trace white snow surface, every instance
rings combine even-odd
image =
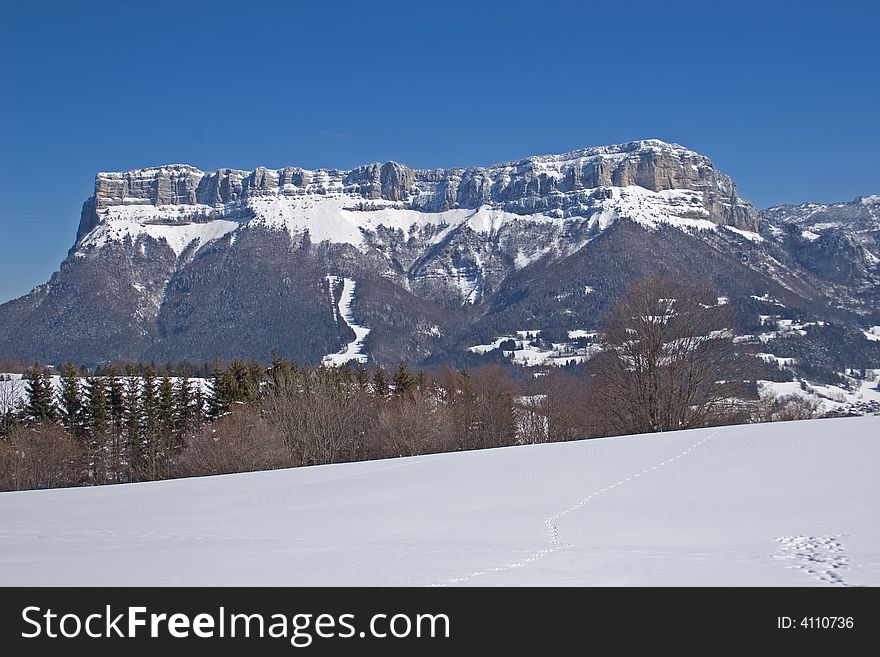
[[[759,243],[764,241],[764,238],[759,235],[758,233],[741,229],[729,225],[723,227],[730,231],[743,237],[748,240]]]
[[[76,249],[79,254],[88,248],[100,249],[110,242],[120,242],[127,238],[134,241],[141,235],[148,236],[160,241],[164,240],[178,257],[191,244],[198,239],[198,248],[237,229],[241,223],[224,219],[218,219],[202,222],[189,221],[194,215],[211,212],[211,207],[199,205],[177,205],[156,207],[152,205],[129,205],[127,206],[114,206],[101,211],[101,223],[83,238]]]
[[[356,283],[353,279],[343,278],[343,288],[337,308],[337,320],[342,319],[355,333],[355,339],[350,342],[341,350],[337,353],[324,356],[322,360],[324,365],[333,366],[339,366],[352,361],[363,363],[368,362],[368,357],[364,350],[364,341],[371,330],[356,323],[351,307],[353,302]],[[332,290],[339,278],[328,274],[327,279],[330,287],[332,300]]]
[[[727,427],[304,468],[151,483],[0,494],[0,585],[224,585],[475,585],[731,585],[809,586],[880,585],[880,479],[875,475],[880,452],[880,417],[866,417]]]

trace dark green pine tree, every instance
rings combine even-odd
[[[380,365],[376,370],[373,376],[372,384],[374,393],[378,398],[383,399],[387,397],[388,393],[388,383],[385,377],[383,370]]]
[[[410,394],[415,386],[415,380],[410,373],[409,369],[405,363],[401,363],[398,370],[393,379],[394,387],[394,394],[397,396],[402,396]]]
[[[229,369],[222,368],[218,363],[214,368],[211,384],[211,392],[209,400],[209,414],[212,418],[216,418],[228,411],[230,404],[234,401],[235,389],[235,381]]]
[[[260,363],[254,361],[249,364],[247,368],[247,374],[242,392],[242,397],[239,401],[250,404],[257,404],[260,400],[260,387],[264,377],[265,369]]]
[[[111,474],[110,481],[114,484],[125,480],[125,472],[128,459],[127,451],[126,424],[125,385],[115,365],[111,362],[106,369],[106,376],[107,396],[110,419],[109,450],[109,470]]]
[[[217,417],[228,411],[233,403],[257,404],[260,399],[260,386],[262,382],[264,373],[263,367],[258,363],[247,364],[243,360],[235,359],[226,369],[216,365],[213,371],[212,386],[212,392],[209,403],[209,414],[213,417]]]
[[[101,377],[90,377],[86,379],[85,388],[86,410],[88,430],[88,448],[90,479],[97,484],[108,483],[108,441],[110,429],[110,417],[105,380]]]
[[[125,415],[126,459],[123,478],[128,481],[137,481],[142,478],[144,465],[143,452],[141,393],[141,378],[137,369],[134,365],[130,364],[126,366],[126,375],[124,395]]]
[[[62,368],[60,380],[60,417],[61,423],[71,436],[82,440],[85,436],[84,415],[84,407],[78,367],[73,363],[68,361]]]
[[[205,420],[205,398],[201,382],[194,386],[191,425],[191,430],[196,430],[202,427]]]
[[[161,472],[161,442],[155,368],[150,364],[142,370],[142,387],[141,404],[142,412],[143,476],[146,480],[157,480]]]
[[[107,368],[106,375],[107,393],[110,416],[112,426],[115,431],[120,434],[123,432],[125,423],[125,387],[123,379],[120,375],[115,365],[111,364]]]
[[[172,461],[175,456],[182,441],[178,441],[176,414],[176,402],[174,386],[167,370],[159,381],[157,402],[159,439],[159,474],[162,479],[170,477],[170,468]]]
[[[194,395],[192,382],[189,377],[188,369],[184,367],[181,378],[176,382],[175,400],[176,408],[175,413],[178,432],[183,436],[190,430],[194,423]]]
[[[46,369],[35,363],[33,367],[27,372],[28,380],[26,386],[27,403],[26,410],[27,415],[30,420],[37,423],[43,423],[54,422],[57,418],[57,411],[54,401],[54,393],[50,377]]]

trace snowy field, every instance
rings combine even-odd
[[[815,586],[880,585],[880,416],[743,426],[490,450],[144,484],[0,494],[0,585],[728,585]]]

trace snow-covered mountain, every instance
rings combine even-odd
[[[628,586],[880,586],[880,486],[875,470],[880,453],[880,417],[746,425],[405,458],[127,485],[0,493],[1,585],[224,586],[357,586]]]
[[[770,208],[765,214],[765,234],[769,238],[785,244],[800,264],[828,280],[850,286],[872,289],[876,300],[877,266],[880,261],[880,195],[860,197],[849,203],[823,204],[809,203],[793,206],[786,205]]]
[[[734,181],[715,169],[708,158],[675,144],[644,140],[482,167],[418,170],[393,162],[342,170],[271,169],[202,171],[182,164],[96,175],[95,194],[84,204],[76,244],[49,283],[0,307],[0,353],[53,362],[68,359],[89,362],[125,358],[208,360],[232,355],[266,359],[276,352],[302,361],[341,360],[347,345],[361,341],[350,357],[385,362],[469,362],[487,355],[471,348],[523,330],[590,331],[628,280],[666,270],[708,280],[733,302],[771,296],[793,311],[844,324],[860,334],[879,323],[875,232],[852,233],[844,206],[828,206],[827,214],[840,215],[842,238],[789,240],[799,209],[767,211],[766,218],[738,195]],[[836,302],[830,308],[825,296],[833,291]],[[874,197],[858,201],[870,210]],[[840,268],[853,274],[841,281]]]
[[[653,227],[665,223],[695,229],[710,229],[719,226],[756,231],[759,213],[738,197],[732,179],[716,171],[708,159],[677,145],[649,139],[616,146],[585,149],[561,155],[534,157],[484,168],[417,171],[394,162],[362,166],[351,171],[259,168],[251,172],[227,169],[208,174],[183,164],[96,176],[95,195],[85,205],[73,255],[89,258],[110,243],[160,242],[172,250],[180,268],[210,242],[226,237],[231,246],[239,230],[258,229],[284,234],[293,241],[354,247],[359,256],[383,263],[379,272],[422,296],[432,297],[441,291],[476,304],[511,272],[544,257],[563,258],[577,251],[621,216]]]

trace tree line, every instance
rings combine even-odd
[[[681,429],[741,422],[796,418],[798,411],[778,413],[778,400],[759,399],[755,387],[756,358],[735,337],[730,315],[711,290],[656,277],[631,285],[602,323],[603,351],[576,371],[554,368],[514,371],[497,364],[459,370],[414,371],[404,363],[390,370],[374,365],[333,367],[300,365],[278,357],[268,366],[239,360],[213,366],[208,387],[190,377],[185,368],[176,376],[149,365],[127,365],[122,373],[112,365],[85,376],[74,363],[63,366],[57,392],[45,367],[34,366],[25,374],[25,402],[0,415],[0,489],[109,484],[311,465]]]

